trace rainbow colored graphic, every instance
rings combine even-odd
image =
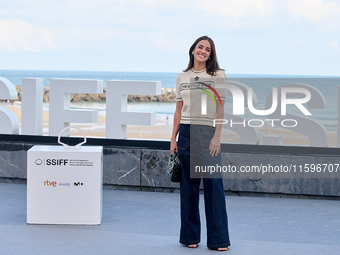
[[[214,88],[207,84],[202,82],[197,82],[205,86],[209,89],[214,92],[214,93],[217,97],[218,98],[221,105],[222,107],[222,102],[220,97],[216,90]],[[216,101],[212,93],[206,89],[200,87],[198,88],[206,92],[213,100],[215,104],[216,105],[217,105]]]

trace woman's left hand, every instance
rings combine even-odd
[[[220,150],[220,138],[215,136],[214,136],[211,141],[210,143],[209,150],[210,152],[208,153],[212,156],[217,156],[219,154]]]

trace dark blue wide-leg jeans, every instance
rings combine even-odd
[[[179,129],[178,148],[179,157],[183,173],[180,185],[181,215],[180,243],[185,244],[198,244],[200,241],[201,228],[199,212],[199,189],[201,178],[197,178],[197,175],[190,175],[190,172],[194,173],[196,166],[221,166],[221,153],[217,156],[213,157],[209,155],[209,145],[215,131],[214,127],[199,125],[193,125],[181,124]],[[207,178],[203,175],[204,195],[207,232],[207,247],[214,249],[221,248],[230,246],[225,197],[223,182],[221,175],[214,175]]]

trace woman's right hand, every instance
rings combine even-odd
[[[178,149],[176,140],[171,140],[170,152],[172,156],[173,155],[174,155],[175,150],[178,154]]]
[[[175,151],[178,153],[178,149],[176,139],[177,135],[179,131],[181,116],[181,111],[183,107],[183,101],[177,101],[176,106],[176,110],[174,116],[173,130],[171,138],[170,152],[173,156]]]

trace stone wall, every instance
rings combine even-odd
[[[169,150],[141,148],[132,148],[104,147],[103,169],[104,168],[103,182],[110,185],[152,190],[173,189],[179,188],[179,183],[171,183],[166,173],[167,160],[169,155]],[[340,197],[339,169],[339,174],[335,174],[329,175],[314,173],[314,176],[310,173],[302,175],[269,173],[265,174],[257,173],[242,173],[224,173],[224,182],[225,190],[231,192],[244,192],[274,194],[297,195],[335,196]],[[223,166],[234,166],[238,169],[242,166],[251,166],[260,165],[264,163],[279,166],[298,166],[306,164],[325,164],[330,165],[339,164],[339,160],[337,156],[318,156],[312,155],[301,156],[282,154],[227,152],[229,153],[222,153],[222,158]],[[19,179],[24,181],[27,177],[27,167],[26,169],[27,152],[34,144],[30,143],[14,142],[0,142],[0,178],[2,181],[11,182]]]

